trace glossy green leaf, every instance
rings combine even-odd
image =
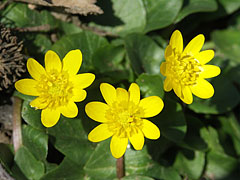
[[[187,127],[186,128],[186,123],[184,115],[182,111],[182,108],[180,104],[173,102],[175,101],[167,100],[168,99],[164,100],[164,107],[162,111],[159,115],[154,118],[154,123],[156,123],[160,129],[161,135],[174,142],[178,142],[182,141],[185,135]]]
[[[4,167],[4,168],[10,172],[11,167],[13,162],[13,157],[14,159],[13,153],[10,148],[9,145],[1,143],[0,144],[0,162]]]
[[[226,111],[231,111],[231,109],[235,107],[240,101],[240,95],[238,91],[234,85],[226,78],[222,75],[217,77],[211,82],[215,90],[215,93],[213,97],[209,99],[202,99],[195,97],[193,103],[188,106],[189,108],[198,113],[218,114],[228,112]],[[225,87],[226,88],[228,89],[226,91]]]
[[[234,61],[239,63],[240,61],[240,34],[239,30],[233,29],[230,29],[226,30],[220,30],[214,31],[212,34],[212,38],[218,49],[219,47],[220,51],[224,53],[224,55]]]
[[[45,35],[41,34],[37,34],[35,38],[33,43],[37,46],[39,54],[40,53],[45,53],[51,48],[52,44],[51,40]]]
[[[36,159],[33,155],[26,147],[23,146],[19,148],[15,155],[14,159],[16,162],[16,163],[26,177],[31,180],[37,180],[41,178],[44,174],[44,164]]]
[[[150,74],[159,74],[160,70],[160,65],[161,63],[164,59],[164,50],[157,45],[152,39],[147,36],[142,35],[138,34],[130,34],[132,35],[128,35],[125,39],[125,44],[127,52],[127,54],[130,60],[132,66],[134,70],[137,74],[142,74],[140,73],[146,72]]]
[[[86,163],[84,167],[84,169],[87,175],[92,178],[97,180],[106,179],[112,179],[116,177],[116,159],[111,155],[110,148],[110,140],[105,140],[105,141],[98,143],[98,144],[88,161]]]
[[[93,151],[93,148],[87,138],[87,135],[82,125],[81,119],[77,118],[69,119],[65,117],[61,116],[61,117],[58,123],[54,127],[50,128],[47,129],[47,132],[51,135],[55,137],[53,143],[56,148],[72,161],[80,165],[83,165],[89,158]]]
[[[160,75],[157,75],[141,74],[136,81],[138,85],[139,85],[141,90],[145,95],[146,97],[151,96],[158,96],[162,98],[163,98],[164,94],[163,87],[163,81]]]
[[[36,128],[42,130],[46,128],[42,125],[41,120],[41,110],[36,110],[29,105],[30,101],[27,101],[25,100],[22,105],[22,117],[26,123],[27,122],[30,125]]]
[[[130,176],[126,176],[121,179],[124,180],[155,180],[149,177],[136,175],[128,175]]]
[[[199,179],[203,171],[205,163],[205,153],[200,151],[192,151],[188,150],[184,149],[186,150],[179,151],[176,157],[176,159],[174,163],[174,167],[183,175],[186,175],[188,178],[193,179]]]
[[[74,34],[72,34],[64,36],[59,40],[52,46],[52,50],[56,51],[61,58],[62,59],[70,50],[79,49],[80,49],[83,55],[83,59],[82,66],[80,70],[85,72],[93,68],[92,61],[93,54],[97,51],[97,49],[104,46],[108,44],[107,40],[103,37],[101,37],[97,35],[87,31],[83,31],[85,32]]]
[[[179,13],[177,17],[176,22],[180,22],[182,19],[191,14],[199,12],[207,12],[216,11],[218,6],[216,0],[191,0],[187,1],[185,0],[183,6],[183,7]]]
[[[31,153],[39,160],[43,160],[47,157],[48,145],[48,138],[47,134],[43,131],[35,128],[28,125],[24,125],[22,129],[23,138],[23,142],[24,146],[28,148]]]
[[[240,1],[238,0],[219,0],[219,1],[224,8],[227,12],[229,14],[233,13],[235,11],[240,8]]]
[[[169,0],[165,1],[147,0],[143,0],[146,9],[147,17],[147,23],[145,28],[145,32],[147,32],[158,29],[163,28],[171,24],[174,20],[178,14],[178,13],[181,8],[183,1],[184,0]]]

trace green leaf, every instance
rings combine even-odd
[[[223,153],[215,152],[216,151],[212,151],[207,154],[207,161],[206,172],[207,176],[216,178],[217,179],[224,179],[229,177],[230,179],[230,175],[236,170],[237,171],[239,167],[237,159],[234,158]],[[239,172],[238,175],[237,177],[239,177]]]
[[[50,128],[47,129],[47,131],[50,135],[54,136],[54,139],[52,139],[54,146],[67,157],[72,161],[80,165],[83,165],[87,161],[91,154],[93,150],[93,149],[90,142],[88,141],[86,132],[84,130],[82,124],[81,119],[77,118],[70,119],[63,116],[62,115],[58,123],[54,127]]]
[[[33,10],[29,9],[27,4],[19,3],[12,3],[11,5],[7,7],[5,11],[3,12],[3,16],[10,20],[14,22],[17,27],[27,27],[45,25],[50,25],[51,28],[55,28],[58,24],[58,21],[52,16],[50,12],[45,10],[40,12]]]
[[[97,35],[87,31],[83,31],[82,33],[73,34],[64,36],[59,40],[52,46],[52,50],[53,50],[57,52],[61,59],[71,50],[78,49],[80,49],[83,55],[83,60],[81,70],[85,72],[91,70],[89,69],[93,69],[92,60],[93,55],[98,49],[99,48],[104,46],[108,44],[107,40],[103,37],[101,37]]]
[[[224,113],[231,110],[233,108],[240,102],[240,96],[238,91],[234,85],[226,78],[225,79],[224,74],[222,74],[214,79],[211,83],[215,89],[215,93],[213,97],[209,99],[202,99],[195,97],[193,103],[188,106],[189,108],[198,113],[213,114],[217,114]],[[225,88],[225,86],[227,88],[227,92]]]
[[[15,96],[23,100],[30,101],[34,100],[36,97],[35,96],[31,96],[25,95],[21,93],[16,90],[15,89],[13,96]]]
[[[132,175],[128,175],[130,176],[126,176],[121,179],[124,180],[155,180],[151,178],[146,176]]]
[[[69,159],[70,158],[65,157],[64,159],[58,167],[47,173],[40,179],[43,180],[76,180],[80,180],[85,179],[83,169],[82,171],[82,166],[80,166]]]
[[[72,34],[81,33],[83,30],[79,27],[74,24],[61,21],[60,26],[60,27],[64,33],[64,34],[68,35]]]
[[[216,1],[214,0],[191,0],[187,1],[185,0],[183,6],[183,7],[179,13],[175,22],[180,22],[182,19],[191,14],[199,12],[207,12],[216,11],[218,6]]]
[[[34,44],[35,46],[36,44],[37,50],[40,53],[46,53],[48,49],[49,50],[51,48],[52,44],[51,40],[45,35],[41,34],[37,34],[33,42]]]
[[[23,142],[24,146],[28,148],[31,153],[39,160],[43,160],[46,159],[47,155],[48,147],[48,136],[44,133],[46,132],[37,129],[28,125],[24,125],[22,129],[23,138]]]
[[[204,168],[205,162],[205,153],[200,151],[192,151],[188,150],[184,149],[186,150],[179,151],[176,157],[176,159],[174,163],[174,167],[182,174],[185,175],[185,173],[187,177],[191,179],[199,179],[201,175]]]
[[[164,103],[164,107],[162,112],[160,112],[160,114],[154,118],[154,123],[156,123],[160,129],[161,134],[167,138],[168,139],[174,142],[178,142],[182,141],[185,135],[186,131],[186,124],[184,114],[183,114],[181,105],[170,100],[165,99]]]
[[[162,98],[163,98],[164,94],[163,87],[163,81],[160,75],[157,75],[141,74],[136,81],[138,85],[139,85],[141,90],[145,95],[145,97],[152,96],[158,96]]]
[[[154,30],[163,28],[171,24],[174,20],[178,14],[178,13],[181,8],[183,1],[184,0],[171,0],[165,1],[147,0],[143,0],[146,9],[147,15],[147,23],[145,28],[145,32],[148,32]]]
[[[137,0],[133,1],[125,0],[117,1],[119,0],[112,0],[113,6],[114,14],[122,20],[123,24],[115,27],[113,31],[121,35],[125,35],[128,34],[135,32],[143,32],[146,22],[146,12],[142,0]]]
[[[41,122],[41,110],[36,110],[29,105],[30,102],[26,100],[25,100],[22,105],[22,112],[21,110],[22,117],[26,123],[27,122],[30,125],[36,128],[41,130],[45,129]]]
[[[91,156],[87,162],[84,167],[84,169],[87,175],[92,178],[97,180],[98,178],[99,180],[103,179],[107,180],[108,179],[112,179],[116,177],[116,159],[111,155],[110,148],[110,140],[105,140],[105,141],[98,143],[98,144]]]
[[[219,50],[225,54],[223,55],[238,63],[240,62],[240,34],[239,30],[235,29],[230,29],[226,30],[221,30],[214,31],[211,35],[212,39],[216,45]]]
[[[125,37],[125,44],[127,52],[127,54],[131,62],[131,64],[134,70],[137,74],[142,74],[140,73],[146,72],[150,74],[159,74],[160,72],[160,65],[161,63],[164,59],[164,50],[157,45],[152,39],[147,36],[142,35],[138,34],[132,34]]]
[[[240,8],[240,1],[238,0],[219,0],[219,1],[224,8],[228,14],[230,14],[234,12],[235,11]]]
[[[10,149],[10,147],[6,144],[0,143],[0,163],[4,166],[6,170],[8,170],[9,173],[13,162],[13,153]]]
[[[35,158],[31,153],[26,147],[22,146],[23,147],[20,147],[16,153],[15,158],[16,163],[19,167],[23,173],[28,179],[32,180],[36,180],[41,178],[44,174],[44,164],[41,162],[35,159]]]

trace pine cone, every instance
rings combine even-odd
[[[6,28],[1,25],[0,26],[0,91],[7,89],[14,84],[25,70],[25,64],[23,60],[23,56],[21,52],[23,45],[22,40],[21,42],[17,42],[17,37],[12,35],[10,29]]]

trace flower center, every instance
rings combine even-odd
[[[176,83],[180,83],[182,85],[187,86],[196,84],[197,80],[199,77],[199,75],[202,70],[202,68],[198,60],[193,57],[194,56],[189,55],[185,55],[178,53],[174,52],[174,59],[166,63],[170,72],[168,73],[171,74]]]
[[[109,110],[106,114],[106,118],[109,119],[110,123],[109,124],[109,129],[114,132],[114,134],[120,137],[128,137],[132,136],[132,134],[137,132],[139,127],[140,129],[142,124],[142,119],[136,115],[139,113],[135,110],[139,110],[138,109],[135,105],[130,102],[123,101],[121,102],[116,102],[111,106]],[[135,106],[135,108],[132,107]]]
[[[71,98],[73,94],[72,89],[73,89],[73,85],[69,80],[68,74],[65,72],[63,72],[59,73],[58,71],[54,70],[53,70],[45,76],[42,77],[40,83],[39,81],[38,89],[41,94],[40,95],[41,98],[43,98],[50,108],[54,108],[67,104],[68,102]]]

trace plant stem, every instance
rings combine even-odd
[[[17,151],[20,147],[22,145],[22,141],[21,126],[21,106],[22,100],[17,97],[14,97],[13,104],[13,137],[12,135],[13,141],[14,151],[17,152]]]
[[[120,179],[125,176],[124,167],[124,156],[120,157],[122,158],[117,159],[116,163],[117,177],[119,179]]]

